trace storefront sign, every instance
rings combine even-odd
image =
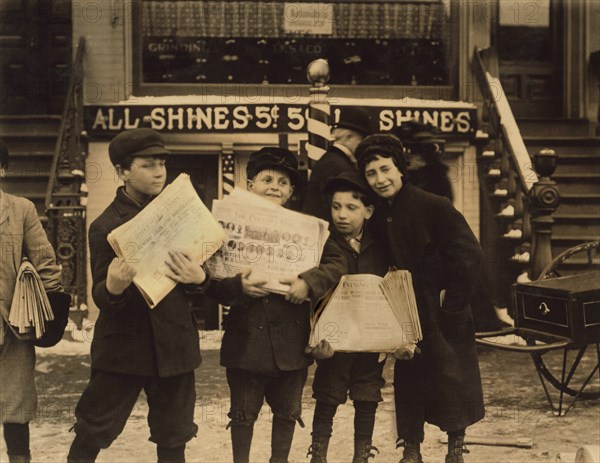
[[[148,125],[157,131],[175,133],[282,133],[305,132],[308,109],[306,105],[276,104],[225,104],[221,105],[142,105],[86,106],[84,116],[86,129],[92,137],[112,136],[120,131]],[[440,106],[424,107],[364,106],[372,112],[373,119],[378,122],[378,130],[384,132],[393,130],[404,122],[415,119],[435,125],[444,133],[452,137],[470,138],[474,135],[476,127],[476,109],[465,104],[466,108]],[[336,121],[339,116],[339,109],[332,105],[332,116]]]

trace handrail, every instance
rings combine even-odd
[[[532,166],[532,163],[514,116],[511,109],[499,78],[491,74],[486,67],[483,54],[491,49],[483,50],[476,48],[474,55],[473,69],[490,115],[490,121],[497,133],[501,133],[516,170],[523,192],[527,195],[532,188],[533,184],[538,181],[538,177]]]
[[[55,146],[45,198],[45,205],[46,209],[52,206],[53,200],[52,196],[60,174],[59,169],[61,168],[66,169],[66,175],[72,174],[70,158],[74,155],[69,150],[69,142],[73,134],[75,137],[75,144],[79,145],[79,138],[83,127],[82,123],[83,101],[82,91],[83,73],[83,59],[85,47],[85,37],[80,37],[78,42],[77,51],[73,64],[72,72],[70,77],[67,95],[63,109],[58,137]],[[75,121],[69,116],[74,113],[75,115]],[[73,122],[75,122],[75,127],[73,127]],[[64,163],[64,167],[60,165]]]

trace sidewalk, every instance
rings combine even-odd
[[[575,452],[581,445],[600,445],[600,400],[579,401],[567,417],[556,418],[551,413],[529,355],[486,349],[480,351],[480,361],[487,411],[487,418],[468,429],[468,434],[488,437],[533,438],[534,446],[530,449],[470,445],[471,454],[465,456],[466,462],[506,462],[510,463],[553,462],[559,452]],[[33,462],[63,462],[74,434],[67,432],[73,423],[74,408],[89,376],[89,342],[63,342],[57,347],[38,351],[37,380],[39,396],[38,419],[31,424]],[[217,332],[207,332],[202,335],[203,363],[196,373],[197,394],[196,421],[200,428],[198,438],[188,443],[187,462],[219,463],[232,461],[229,434],[226,430],[228,405],[228,391],[223,368],[219,366],[218,337]],[[155,447],[148,439],[145,399],[142,395],[123,433],[111,448],[100,452],[99,463],[143,463],[156,461]],[[381,451],[372,463],[397,463],[401,456],[400,450],[395,450],[393,391],[391,383],[393,363],[388,360],[385,370],[384,402],[379,406],[373,444]],[[353,450],[353,409],[350,403],[339,408],[330,449],[330,463],[350,462]],[[297,428],[290,461],[309,463],[306,454],[310,441],[310,431],[314,402],[310,396],[314,365],[305,388],[303,418],[307,428]],[[267,462],[270,454],[270,415],[267,407],[263,407],[263,412],[256,426],[251,461]],[[444,434],[434,427],[428,425],[423,451],[426,462],[444,462],[445,446],[438,441]],[[0,462],[8,461],[2,448]]]

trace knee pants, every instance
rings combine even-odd
[[[147,377],[92,370],[91,378],[76,407],[75,414],[76,418],[75,431],[88,445],[106,449],[123,430],[142,389],[146,393],[149,410],[147,419],[150,429],[150,436],[149,440],[163,447],[171,448],[183,445],[196,435],[198,427],[194,422],[194,409],[196,397],[195,386],[195,377],[193,371],[172,377]]]
[[[301,414],[302,391],[307,378],[308,368],[289,371],[281,371],[275,376],[270,376],[241,369],[227,368],[226,373],[230,390],[231,404],[229,415],[232,426],[252,425],[258,418],[265,398],[274,415],[293,421],[300,420]]]

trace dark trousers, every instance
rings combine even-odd
[[[270,463],[283,463],[287,461],[293,437],[296,420],[301,423],[302,391],[307,378],[307,369],[278,372],[276,376],[271,376],[240,369],[226,368],[226,374],[230,390],[231,408],[229,413],[231,430],[233,457],[234,463],[247,463],[249,459],[254,423],[258,418],[265,398],[273,413]]]
[[[164,448],[174,448],[182,446],[196,435],[198,427],[193,421],[196,396],[195,389],[195,377],[193,371],[172,377],[146,377],[92,370],[91,378],[78,403],[75,412],[77,422],[74,428],[78,440],[93,448],[108,448],[122,431],[133,409],[141,391],[145,392],[149,409],[147,420],[150,428],[150,440]]]
[[[230,391],[231,405],[229,415],[231,422],[231,426],[252,424],[257,420],[264,401],[268,403],[274,415],[294,421],[299,420],[301,416],[302,404],[302,393],[307,377],[307,369],[296,370],[279,372],[276,377],[235,368],[226,368],[226,374]]]

